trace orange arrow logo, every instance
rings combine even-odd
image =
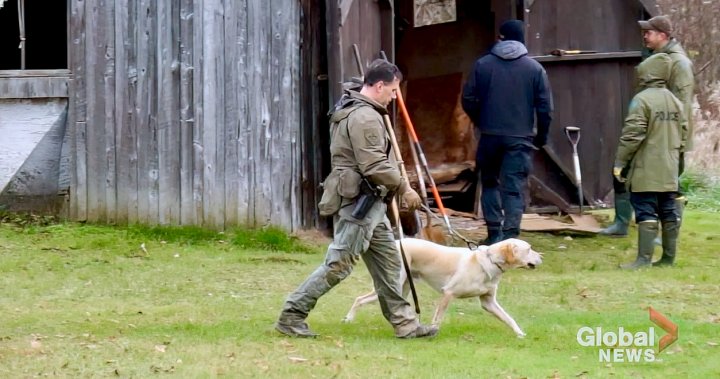
[[[659,348],[658,353],[662,352],[666,348],[673,343],[678,339],[678,326],[663,315],[655,310],[651,307],[649,307],[649,312],[650,320],[668,333],[659,340]]]

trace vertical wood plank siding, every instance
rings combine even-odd
[[[640,47],[642,40],[636,20],[642,15],[643,9],[640,2],[621,0],[606,0],[602,1],[588,0],[535,0],[524,18],[527,23],[527,44],[530,55],[544,55],[555,49],[570,49],[593,50],[601,52],[614,52],[636,50]]]
[[[78,220],[113,223],[194,224],[218,229],[235,225],[263,226],[270,224],[294,230],[313,223],[315,215],[302,211],[300,138],[302,126],[300,108],[300,2],[293,0],[252,1],[248,0],[71,0],[70,45],[70,63],[72,72],[69,119],[72,147],[71,217]]]
[[[72,84],[69,88],[70,105],[68,122],[71,141],[71,163],[72,169],[71,186],[75,189],[71,191],[71,205],[70,214],[74,219],[87,220],[87,194],[88,190],[87,175],[87,146],[86,142],[87,98],[86,80],[87,72],[85,59],[86,51],[86,5],[84,0],[77,0],[71,2],[71,26],[70,35],[72,39],[71,48],[69,53],[73,75]]]
[[[562,187],[571,182],[573,169],[572,148],[563,132],[563,128],[570,125],[580,127],[583,135],[578,146],[582,176],[590,179],[583,182],[584,199],[594,205],[593,201],[606,202],[612,189],[612,178],[609,172],[612,167],[616,148],[627,106],[633,94],[633,67],[640,61],[638,57],[568,61],[543,61],[553,88],[555,111],[547,149],[551,149],[558,159],[551,161],[535,154],[534,175],[544,186],[575,205],[579,199],[573,191],[566,193]],[[531,55],[545,55],[556,49],[572,49],[591,50],[601,53],[640,51],[642,47],[642,40],[637,22],[643,11],[642,4],[636,1],[614,0],[597,1],[589,0],[536,0],[526,15],[528,49]],[[539,204],[548,199],[540,199]]]
[[[135,2],[128,0],[119,0],[117,4],[115,21],[115,40],[116,52],[115,67],[116,83],[125,83],[125,85],[115,85],[115,124],[117,129],[115,134],[117,154],[116,166],[117,187],[122,190],[117,191],[116,221],[120,223],[137,222],[137,157],[135,119],[133,111],[135,102],[136,65],[134,48],[135,34]]]
[[[200,204],[201,193],[195,193],[194,180],[194,151],[195,147],[194,140],[194,102],[193,59],[194,55],[193,48],[193,33],[194,9],[193,0],[181,0],[180,7],[179,43],[180,55],[179,59],[180,79],[180,109],[179,113],[180,119],[180,143],[179,147],[180,155],[180,203],[181,225],[191,225],[199,222],[197,217],[198,211],[197,204]]]
[[[225,77],[232,77],[238,80],[225,81],[222,89],[225,100],[225,105],[223,110],[225,126],[223,130],[225,134],[222,138],[225,142],[224,158],[225,166],[225,183],[224,200],[225,208],[232,211],[225,212],[224,222],[229,225],[237,224],[239,220],[239,214],[238,209],[240,181],[238,158],[239,133],[238,129],[239,111],[238,96],[237,91],[240,72],[238,64],[238,28],[243,28],[246,20],[242,19],[242,23],[238,23],[238,8],[242,8],[242,2],[227,2],[224,9],[225,19],[222,31],[223,38],[226,42],[224,50],[225,57],[223,68]]]

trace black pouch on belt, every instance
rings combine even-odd
[[[366,178],[362,178],[360,185],[360,194],[355,202],[354,208],[351,214],[352,217],[358,220],[364,219],[367,214],[372,207],[380,198],[377,193],[373,186],[370,184]]]

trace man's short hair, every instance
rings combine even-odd
[[[395,79],[402,80],[402,74],[397,66],[384,59],[376,59],[370,64],[365,73],[364,80],[364,84],[371,86],[382,80],[385,83],[392,83]]]

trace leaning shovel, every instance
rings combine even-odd
[[[580,164],[577,146],[580,139],[580,128],[573,126],[566,126],[565,129],[565,133],[567,137],[573,148],[573,159],[575,182],[578,190],[579,206],[579,214],[583,216],[583,208],[584,198],[583,194]]]
[[[581,172],[577,145],[580,139],[580,127],[568,126],[565,129],[565,133],[573,148],[573,159],[575,182],[578,190],[579,206],[579,215],[569,214],[574,223],[583,231],[592,232],[596,232],[600,230],[600,226],[595,218],[591,214],[583,215],[583,207],[584,199],[582,185]]]

